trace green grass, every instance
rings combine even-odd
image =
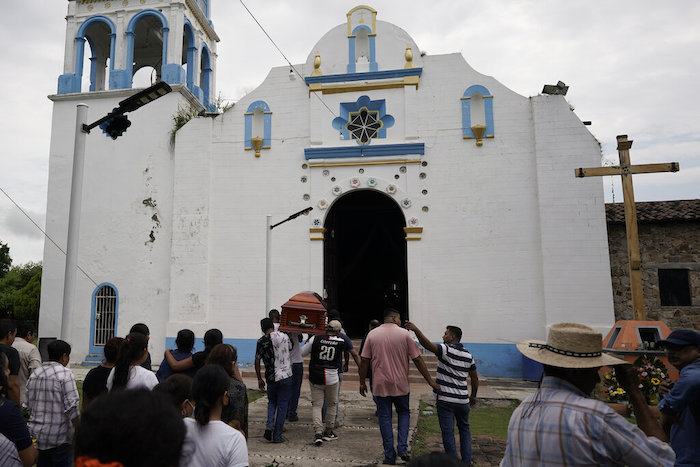
[[[482,402],[470,411],[469,419],[472,436],[483,435],[498,439],[507,439],[507,427],[513,411],[518,405],[518,401],[513,401],[505,406],[487,405]],[[430,449],[427,444],[429,439],[441,435],[437,414],[434,405],[421,401],[419,405],[419,417],[412,450],[414,457],[429,453]],[[425,416],[424,411],[434,412]]]
[[[249,404],[254,402],[256,400],[266,395],[266,392],[255,389],[248,388],[247,390],[248,400]]]

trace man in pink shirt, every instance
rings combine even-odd
[[[373,394],[377,399],[377,410],[384,451],[384,464],[395,465],[397,454],[393,446],[392,413],[392,403],[396,409],[398,420],[398,433],[397,448],[399,457],[406,461],[410,460],[407,443],[410,418],[409,400],[410,386],[408,378],[408,359],[412,360],[421,374],[432,388],[439,392],[441,388],[431,377],[421,356],[421,352],[407,330],[401,328],[401,318],[398,311],[389,308],[384,311],[384,324],[372,330],[367,336],[361,356],[360,381],[360,394],[366,397],[367,387],[365,382],[370,364],[372,370]]]

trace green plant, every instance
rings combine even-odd
[[[187,107],[178,106],[178,110],[174,116],[172,117],[174,125],[171,131],[171,138],[175,138],[177,131],[185,125],[185,124],[198,115],[198,109],[191,105]]]

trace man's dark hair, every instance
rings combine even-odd
[[[462,329],[456,326],[448,325],[449,326],[446,326],[447,331],[448,331],[456,337],[458,342],[460,342],[462,337]]]
[[[162,382],[156,385],[153,389],[154,393],[163,395],[171,400],[178,411],[180,407],[185,400],[188,399],[192,400],[192,391],[191,389],[193,380],[191,377],[181,373],[177,373],[172,375]]]
[[[47,345],[48,356],[49,360],[57,362],[64,354],[70,356],[71,350],[71,346],[66,342],[58,339],[51,342]]]
[[[15,331],[16,331],[17,327],[14,321],[9,319],[0,319],[0,339],[4,339],[7,335]]]
[[[116,362],[121,344],[124,339],[120,337],[113,337],[106,342],[103,350],[105,358],[106,363],[114,364]]]
[[[206,331],[204,337],[204,344],[206,349],[210,349],[219,344],[223,343],[223,333],[218,329],[214,328]]]
[[[370,330],[372,330],[380,326],[381,324],[378,320],[374,319],[370,321],[369,326]]]
[[[150,331],[147,325],[143,323],[136,323],[132,327],[131,326],[130,333],[132,333],[136,332],[145,335],[143,336],[148,336],[150,335]]]
[[[178,331],[175,342],[178,350],[185,352],[191,352],[194,346],[194,342],[195,338],[194,332],[188,329],[183,329]]]
[[[265,333],[268,329],[273,328],[274,330],[274,324],[271,318],[263,318],[260,322],[262,332]]]
[[[274,321],[272,322],[279,322],[280,320],[280,313],[277,309],[273,309],[269,311],[268,317]]]
[[[26,337],[28,333],[32,332],[32,335],[36,336],[36,328],[33,322],[24,320],[26,321],[20,321],[17,326],[17,336],[22,338]]]
[[[396,310],[392,308],[386,308],[384,311],[383,315],[383,319],[386,320],[388,317],[396,315],[396,316],[400,316],[400,313]]]
[[[81,416],[81,422],[75,433],[75,457],[85,456],[96,459],[103,463],[120,462],[123,466],[136,467],[160,465],[171,466],[179,465],[186,431],[182,417],[169,399],[146,389],[136,389],[109,392],[95,399]]]

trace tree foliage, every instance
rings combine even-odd
[[[0,242],[0,279],[4,277],[9,271],[11,267],[12,261],[9,252],[9,246],[5,243]]]
[[[39,311],[42,266],[38,263],[29,263],[12,267],[0,280],[0,317],[10,317],[14,319],[25,320],[37,320]]]

